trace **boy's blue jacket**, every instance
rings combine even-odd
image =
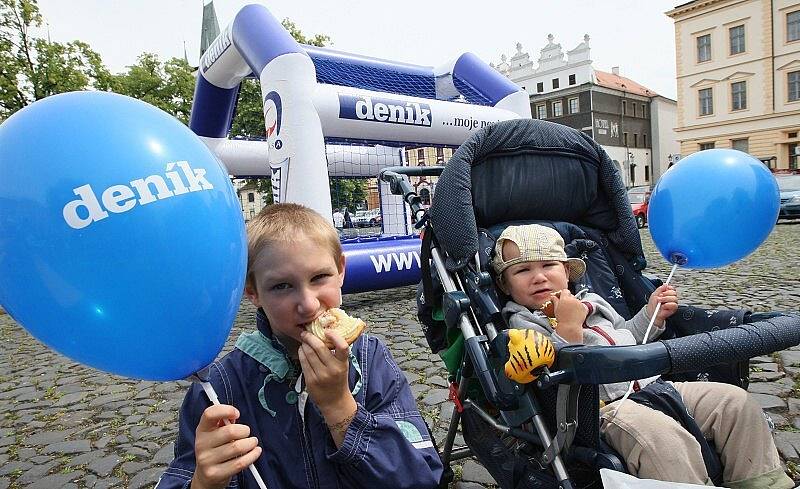
[[[349,426],[342,446],[337,450],[321,415],[305,393],[297,394],[295,367],[286,361],[285,350],[273,336],[263,311],[256,314],[258,331],[241,337],[235,349],[211,366],[209,380],[217,393],[220,403],[233,405],[241,412],[238,422],[250,427],[251,435],[258,438],[263,451],[255,466],[269,489],[320,488],[436,488],[442,473],[442,465],[406,380],[387,349],[378,339],[364,334],[351,347],[350,385],[358,405],[356,416]],[[194,444],[196,428],[203,411],[211,404],[200,385],[195,382],[187,394],[180,412],[178,437],[175,443],[175,458],[160,479],[156,489],[189,488],[195,467]],[[232,478],[228,487],[258,488],[249,469]],[[304,404],[303,417],[299,407]]]

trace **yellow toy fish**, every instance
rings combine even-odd
[[[552,367],[555,359],[555,349],[549,338],[538,331],[527,329],[523,330],[515,329],[508,329],[508,338],[509,359],[504,366],[505,373],[508,378],[518,383],[525,384],[532,382],[538,377],[539,370],[545,366]]]

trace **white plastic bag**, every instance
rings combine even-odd
[[[659,481],[650,479],[639,479],[633,476],[619,472],[601,468],[600,472],[602,482],[604,489],[691,489],[717,487],[684,483],[679,483]]]

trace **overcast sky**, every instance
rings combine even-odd
[[[673,21],[663,13],[686,1],[642,0],[499,0],[487,1],[403,0],[390,2],[377,0],[287,0],[279,1],[215,0],[214,4],[221,29],[228,24],[243,5],[262,2],[277,19],[290,18],[307,36],[319,33],[330,36],[334,49],[425,66],[437,66],[469,50],[488,62],[499,62],[500,54],[513,55],[518,41],[535,61],[550,32],[566,52],[581,42],[584,34],[590,34],[591,57],[597,70],[610,71],[612,66],[619,66],[622,74],[667,97],[675,99],[675,54]],[[185,42],[190,63],[197,64],[203,3],[209,0],[38,0],[53,41],[83,40],[99,53],[112,72],[121,72],[143,52],[154,52],[164,59],[183,56]]]

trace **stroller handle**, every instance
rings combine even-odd
[[[414,226],[418,229],[424,225],[427,219],[425,210],[422,205],[422,201],[409,182],[408,176],[436,176],[440,175],[444,167],[440,166],[434,166],[430,167],[389,167],[382,170],[379,174],[379,179],[389,184],[391,193],[395,195],[401,195],[403,199],[410,207],[417,224]]]
[[[678,338],[663,340],[643,345],[621,346],[564,346],[558,350],[554,367],[551,372],[542,376],[538,385],[544,387],[563,381],[580,384],[602,384],[635,380],[661,374],[676,373],[701,370],[716,365],[747,360],[753,357],[778,351],[800,344],[800,315],[784,315],[747,324]]]

